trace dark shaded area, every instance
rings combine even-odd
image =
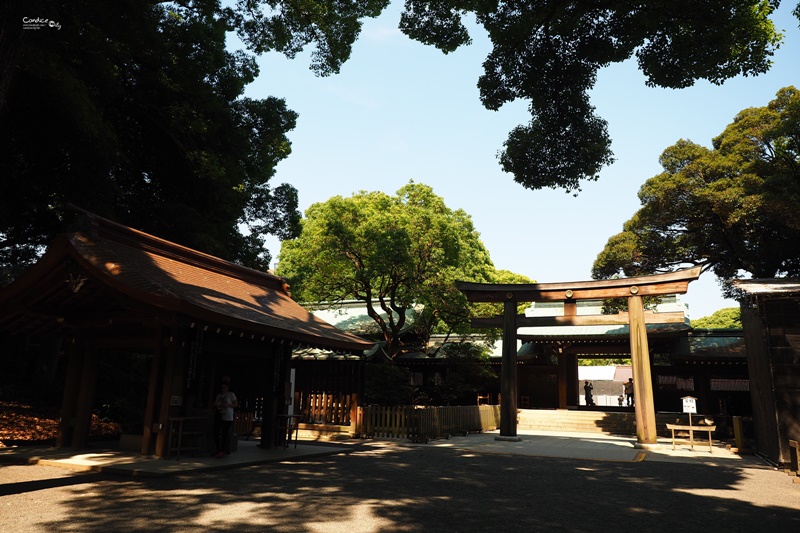
[[[100,481],[107,478],[95,473],[91,473],[85,474],[83,473],[68,477],[64,477],[7,483],[0,484],[0,497],[15,494],[20,494],[62,487],[67,487]],[[3,470],[0,470],[1,475]]]

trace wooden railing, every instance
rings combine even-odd
[[[233,428],[233,432],[238,435],[249,435],[252,431],[254,427],[253,421],[254,423],[255,413],[252,411],[243,411],[237,410],[235,413]]]
[[[310,424],[321,427],[351,426],[351,433],[363,437],[372,437],[394,439],[405,439],[421,442],[467,433],[494,430],[499,426],[500,416],[499,405],[439,407],[427,407],[405,406],[394,407],[380,406],[359,407],[354,433],[349,416],[344,417],[344,412],[349,415],[349,402],[334,401],[333,397],[320,395],[302,409],[301,427]],[[249,435],[254,427],[254,413],[250,411],[237,411],[233,431],[239,435]],[[345,405],[348,410],[342,410]]]
[[[424,442],[449,436],[496,429],[499,424],[500,414],[499,405],[483,405],[479,406],[429,407],[401,406],[394,407],[376,406],[359,407],[356,434],[365,437],[373,437],[395,439],[407,439],[417,442]]]
[[[351,425],[350,414],[353,401],[353,396],[345,394],[315,393],[309,394],[303,394],[297,393],[295,396],[295,413],[302,415],[301,422],[322,424],[341,425]]]

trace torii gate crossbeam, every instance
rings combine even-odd
[[[456,287],[472,302],[503,302],[503,348],[501,374],[501,409],[500,440],[517,440],[517,397],[516,359],[517,321],[516,308],[518,303],[545,301],[564,301],[566,315],[575,314],[577,300],[598,300],[627,297],[628,301],[628,322],[630,330],[631,357],[634,383],[635,413],[638,444],[656,444],[657,437],[648,345],[643,297],[686,293],[690,282],[699,278],[702,266],[670,273],[629,278],[560,283],[534,284],[492,284],[465,282],[456,282]]]

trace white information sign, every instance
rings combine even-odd
[[[696,407],[696,398],[687,396],[682,398],[683,404],[683,413],[697,414]]]

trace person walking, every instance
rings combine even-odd
[[[213,457],[217,458],[221,458],[230,453],[230,448],[233,422],[234,418],[234,410],[238,405],[238,401],[234,393],[229,390],[229,378],[223,378],[214,402],[214,418],[213,427],[215,450]]]
[[[628,381],[624,385],[624,392],[627,399],[627,406],[633,406],[634,402],[634,395],[633,378],[629,378]]]

